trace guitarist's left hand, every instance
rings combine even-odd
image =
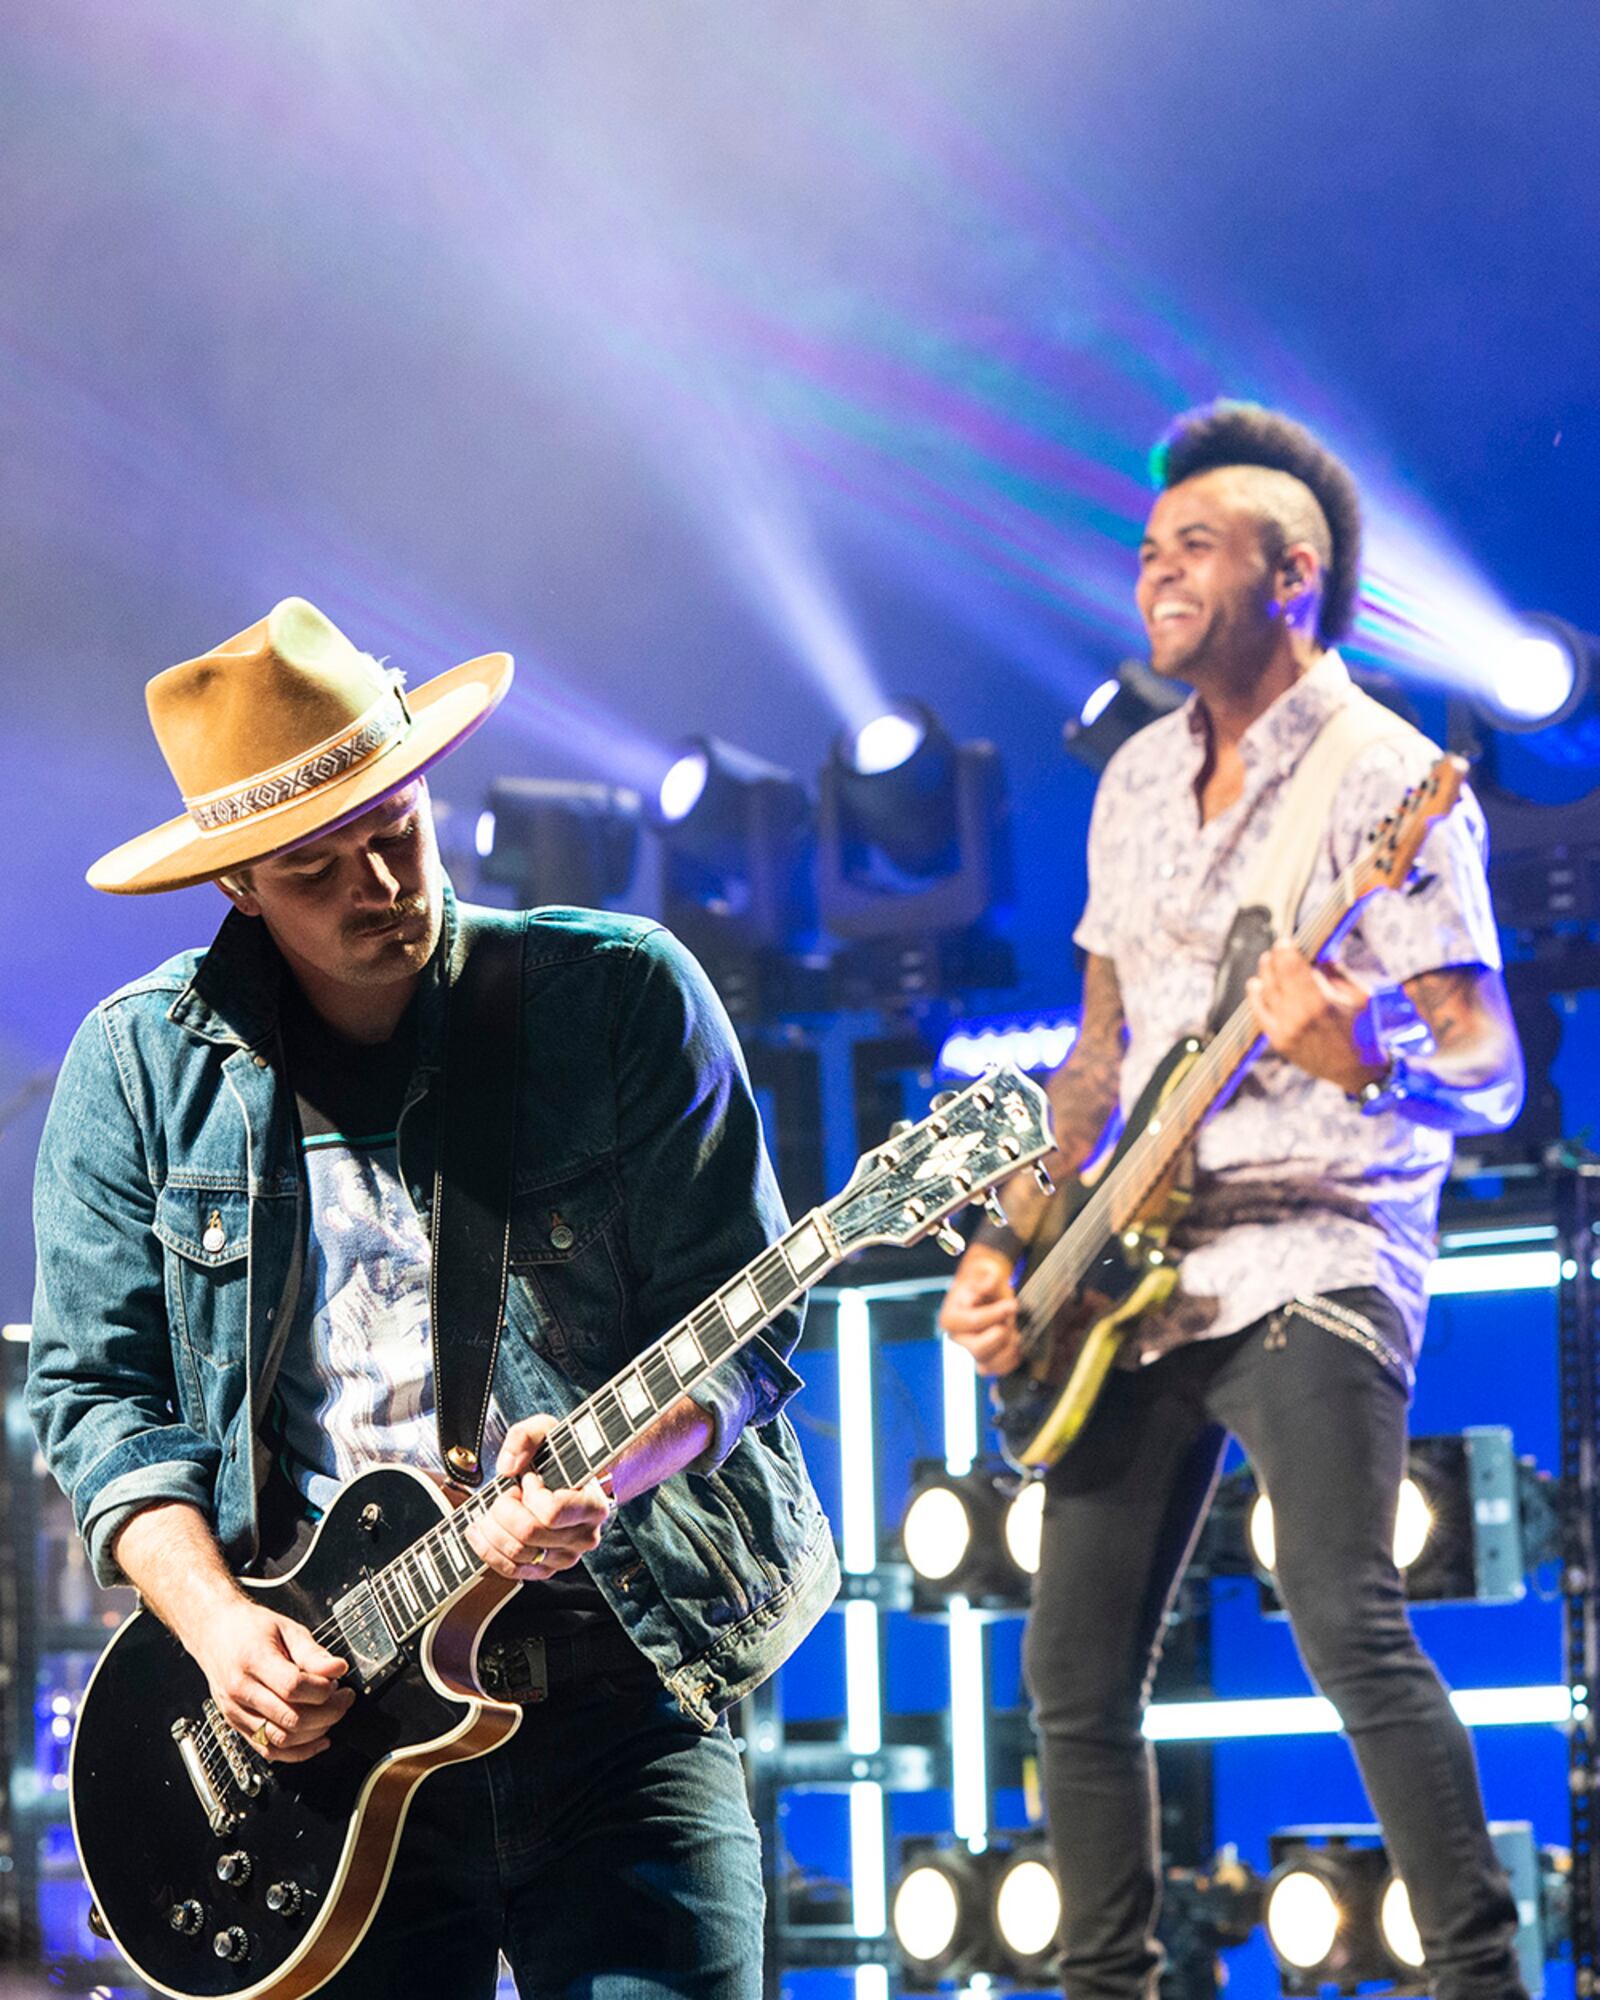
[[[1262,955],[1255,976],[1247,982],[1246,993],[1258,1026],[1273,1049],[1307,1073],[1353,1093],[1385,1072],[1371,1029],[1368,992],[1336,965],[1310,965],[1292,943],[1283,939]]]
[[[520,1582],[542,1580],[570,1568],[597,1545],[613,1501],[599,1480],[591,1479],[580,1488],[549,1488],[530,1466],[557,1418],[538,1415],[510,1427],[496,1462],[500,1476],[521,1475],[520,1490],[503,1495],[485,1517],[467,1528],[467,1540],[493,1572]]]

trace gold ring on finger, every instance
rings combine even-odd
[[[260,1752],[264,1753],[270,1748],[267,1732],[267,1723],[263,1718],[252,1733],[250,1739],[252,1746]]]

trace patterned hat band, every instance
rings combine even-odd
[[[385,691],[352,725],[325,740],[305,755],[254,776],[243,785],[184,799],[190,818],[204,836],[227,831],[246,821],[258,821],[288,808],[393,749],[407,737],[413,722],[397,677]]]

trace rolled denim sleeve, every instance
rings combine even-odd
[[[130,1515],[156,1502],[186,1501],[210,1515],[220,1448],[181,1419],[169,1343],[160,1246],[152,1228],[156,1197],[141,1132],[103,1013],[97,1012],[81,1027],[65,1059],[44,1129],[35,1178],[36,1280],[27,1390],[28,1407],[46,1463],[68,1497],[100,1583],[124,1581],[110,1557],[111,1545]]]
[[[652,1339],[683,1318],[784,1232],[787,1218],[764,1145],[759,1116],[732,1027],[703,970],[671,933],[657,928],[636,943],[619,1004],[614,1043],[619,1148],[625,1191],[627,1242],[635,1276],[641,1324]],[[697,1470],[718,1466],[732,1449],[745,1425],[771,1422],[801,1383],[786,1358],[799,1340],[804,1308],[798,1304],[694,1386],[693,1398],[713,1419],[713,1439]]]

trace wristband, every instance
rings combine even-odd
[[[1364,1116],[1374,1116],[1395,1110],[1411,1095],[1410,1075],[1402,1055],[1396,1054],[1390,1056],[1387,1066],[1381,1075],[1365,1084],[1358,1090],[1347,1094],[1348,1101],[1359,1109]]]

